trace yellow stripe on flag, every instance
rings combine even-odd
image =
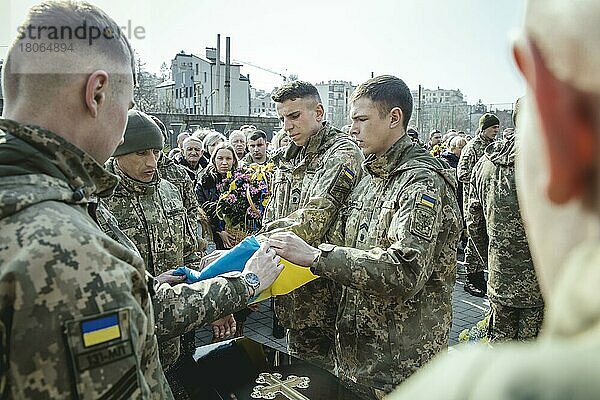
[[[431,202],[425,199],[421,199],[421,204],[422,204],[431,208],[434,208],[434,204]]]
[[[113,326],[83,334],[83,339],[85,347],[87,347],[106,342],[120,337],[120,329],[118,325]]]
[[[257,299],[252,302],[255,303],[269,298],[275,296],[287,294],[313,280],[319,277],[310,272],[310,268],[301,267],[281,258],[281,264],[284,265],[284,268],[278,277],[270,287],[262,292],[260,294]]]

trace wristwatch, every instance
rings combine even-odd
[[[252,289],[251,294],[251,298],[255,296],[256,295],[260,285],[260,278],[255,273],[251,272],[247,272],[247,273],[242,274],[242,279],[243,277],[244,281],[248,286],[248,287]]]

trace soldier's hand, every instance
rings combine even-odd
[[[201,271],[218,258],[226,252],[226,250],[216,250],[203,257],[202,258],[200,262],[200,271]]]
[[[233,247],[234,245],[234,236],[228,233],[228,232],[224,230],[220,232],[218,232],[218,233],[221,238],[222,241],[224,246],[225,247],[229,249]]]
[[[273,250],[274,248],[277,254],[286,260],[301,266],[310,267],[314,262],[320,253],[319,250],[309,245],[303,240],[295,234],[290,232],[278,232],[280,233],[275,233],[267,240]]]
[[[224,317],[212,323],[214,337],[220,339],[230,336],[234,335],[236,331],[236,323],[235,319],[232,314]]]
[[[244,272],[253,272],[260,278],[260,285],[257,294],[268,288],[279,275],[283,268],[283,266],[279,264],[280,258],[273,249],[269,249],[269,244],[265,242],[260,247],[245,264]]]
[[[159,284],[166,283],[167,283],[172,286],[182,283],[186,281],[186,275],[174,275],[172,274],[176,271],[173,269],[171,269],[157,276],[156,279],[161,283]]]

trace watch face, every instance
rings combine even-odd
[[[255,273],[249,272],[250,273],[246,273],[244,277],[246,282],[255,289],[259,287],[260,283],[260,279],[259,278]]]

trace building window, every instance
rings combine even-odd
[[[199,75],[199,66],[196,62],[195,67],[195,75]]]
[[[207,73],[205,70],[204,75],[204,81],[206,84],[207,80]]]

